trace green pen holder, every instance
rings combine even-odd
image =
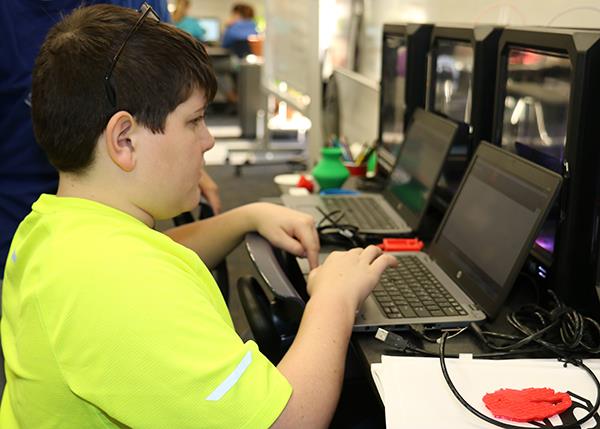
[[[321,189],[340,188],[349,177],[350,173],[341,161],[341,148],[337,147],[323,147],[321,150],[321,159],[315,166],[312,171],[312,175],[319,185]]]
[[[373,151],[367,162],[367,177],[372,177],[376,175],[377,171],[377,155],[376,151]]]

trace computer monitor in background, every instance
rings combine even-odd
[[[570,304],[584,310],[597,306],[595,287],[600,284],[599,242],[600,212],[600,127],[598,101],[600,97],[600,84],[598,80],[600,69],[600,32],[593,31],[541,28],[511,28],[505,30],[499,42],[498,63],[498,77],[495,100],[493,143],[564,176],[565,180],[561,194],[535,243],[528,268]]]
[[[443,197],[440,201],[442,205],[448,204],[461,178],[468,161],[480,140],[490,140],[493,120],[493,96],[495,88],[496,61],[499,37],[502,31],[501,27],[488,26],[436,25],[432,31],[428,62],[427,109],[450,119],[465,127],[464,138],[456,143],[451,150],[445,170],[443,179],[437,187]]]
[[[404,133],[411,117],[417,107],[425,108],[425,98],[427,59],[430,37],[433,26],[429,24],[384,24],[381,63],[380,100],[380,112],[378,142],[379,171],[385,178],[392,170],[404,138]]]
[[[332,74],[337,90],[337,98],[339,113],[339,135],[345,138],[348,143],[363,143],[374,144],[377,138],[378,132],[379,104],[379,88],[376,82],[358,73],[342,68],[335,68]]]
[[[440,38],[435,39],[435,66],[432,70],[434,75],[432,82],[435,86],[432,92],[432,110],[442,114],[458,122],[470,123],[472,96],[472,80],[474,61],[474,48],[469,41]]]
[[[220,19],[215,17],[200,17],[196,18],[199,26],[205,31],[201,41],[211,44],[216,44],[220,42],[221,34],[221,26]]]

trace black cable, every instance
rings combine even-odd
[[[411,324],[410,323],[409,328],[415,335],[424,340],[431,343],[436,343],[438,339],[431,337],[425,333],[425,326],[422,324]]]
[[[524,346],[535,343],[549,351],[555,356],[568,357],[600,353],[600,324],[591,318],[582,316],[573,309],[560,302],[553,291],[548,291],[553,303],[552,308],[548,309],[532,304],[526,305],[508,315],[507,319],[509,323],[519,334],[515,335],[484,331],[476,324],[469,325],[473,331],[488,348],[495,351],[517,350]],[[498,344],[498,340],[503,342]]]
[[[563,304],[552,291],[548,291],[554,304],[550,310],[535,304],[528,304],[507,316],[508,323],[517,330],[519,334],[508,334],[484,331],[475,322],[469,325],[476,336],[493,352],[475,355],[472,357],[483,358],[523,355],[550,351],[555,356],[559,356],[559,361],[582,368],[593,378],[597,392],[597,397],[592,411],[575,423],[555,427],[560,429],[571,428],[579,428],[581,424],[590,419],[600,408],[600,383],[594,374],[577,356],[600,353],[600,324],[593,319],[581,315],[571,308]],[[440,345],[438,353],[432,352],[414,347],[406,340],[395,334],[380,329],[375,337],[405,352],[439,357],[443,375],[452,392],[462,405],[475,415],[492,424],[509,429],[519,429],[523,427],[509,424],[490,418],[476,410],[462,398],[450,379],[445,363],[445,344],[450,332],[444,332],[438,341]],[[425,335],[423,326],[416,325],[411,328],[415,334],[429,342],[432,338]],[[448,356],[457,357],[456,353]],[[502,345],[496,342],[502,340]]]
[[[379,328],[375,336],[376,338],[393,347],[397,350],[401,352],[423,356],[439,357],[439,351],[430,351],[413,346],[408,340],[399,335]],[[530,354],[539,353],[546,349],[540,348],[530,348],[525,350],[482,353],[473,355],[473,358],[493,358],[513,356],[517,355],[521,356]],[[458,358],[460,354],[449,354],[448,357],[453,357]],[[439,339],[433,342],[439,343]]]
[[[320,240],[322,244],[329,244],[346,248],[365,247],[366,242],[361,235],[357,226],[350,224],[340,223],[344,215],[343,211],[337,210],[327,213],[317,205],[317,209],[323,217],[318,223],[316,228],[319,235]]]
[[[439,356],[442,373],[450,389],[459,402],[469,411],[481,419],[491,424],[507,429],[521,429],[525,426],[512,425],[489,417],[479,411],[470,405],[459,393],[449,376],[445,362],[445,348],[446,340],[448,336],[448,332],[444,332],[440,339]],[[553,426],[554,429],[573,429],[580,428],[582,424],[592,418],[598,410],[600,406],[600,383],[595,375],[582,361],[573,359],[558,359],[566,365],[571,364],[581,368],[587,372],[594,381],[596,386],[597,396],[595,404],[590,412],[580,419],[573,423],[565,425]]]

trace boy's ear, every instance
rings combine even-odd
[[[135,168],[136,160],[135,146],[131,139],[131,134],[135,124],[135,121],[131,114],[125,111],[119,111],[112,116],[109,121],[105,130],[105,141],[108,154],[112,160],[118,167],[127,172],[131,171]]]

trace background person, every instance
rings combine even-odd
[[[198,20],[188,16],[189,9],[191,5],[191,0],[177,0],[175,9],[172,15],[172,19],[175,26],[189,33],[196,39],[203,42],[206,31],[199,23]]]
[[[254,9],[250,5],[239,3],[233,6],[230,18],[227,23],[223,36],[222,46],[235,52],[240,58],[250,53],[247,41],[248,36],[258,34],[254,18]],[[241,51],[244,51],[242,56]]]

